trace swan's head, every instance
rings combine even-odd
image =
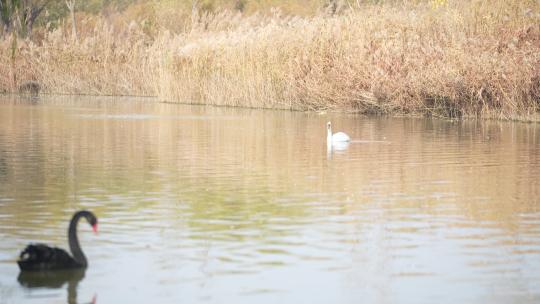
[[[95,233],[99,232],[98,231],[98,222],[96,217],[92,214],[91,213],[91,218],[88,220],[90,224],[91,225],[94,232]]]
[[[97,226],[98,222],[97,217],[91,212],[89,211],[83,210],[76,213],[77,214],[78,213],[87,220],[90,225],[91,225],[94,232],[95,233],[97,233],[98,225]]]
[[[97,222],[97,218],[93,224],[91,224],[91,225],[94,232],[95,233],[97,234],[98,230]]]
[[[330,131],[331,131],[331,122],[327,122],[327,130]]]

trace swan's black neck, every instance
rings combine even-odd
[[[73,257],[81,266],[86,267],[88,263],[86,258],[81,248],[78,240],[77,231],[77,225],[80,218],[84,217],[88,219],[90,212],[86,211],[80,211],[75,213],[70,223],[68,230],[68,240],[70,248],[71,254],[72,252]]]

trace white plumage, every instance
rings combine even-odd
[[[331,145],[332,144],[341,143],[350,141],[350,137],[346,134],[342,132],[332,133],[331,122],[327,122],[327,144]]]

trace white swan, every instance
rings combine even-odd
[[[346,134],[342,132],[338,132],[333,134],[332,135],[331,122],[327,122],[327,144],[330,145],[342,143],[350,141],[350,137]]]

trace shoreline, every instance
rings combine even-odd
[[[158,96],[117,95],[101,95],[79,94],[62,94],[46,93],[33,96],[17,93],[0,93],[0,101],[3,99],[13,98],[26,101],[32,100],[38,102],[44,97],[47,99],[58,97],[63,98],[88,98],[95,99],[103,98],[115,100],[118,99],[125,99],[148,100],[148,102],[184,106],[193,106],[210,107],[251,110],[284,111],[301,112],[324,116],[330,114],[337,114],[370,117],[397,118],[422,119],[432,119],[446,121],[455,123],[472,121],[483,122],[505,122],[512,123],[535,124],[540,123],[540,115],[533,119],[529,118],[499,119],[490,117],[478,117],[466,116],[455,118],[433,115],[427,115],[424,113],[401,113],[397,112],[393,113],[375,114],[356,112],[349,110],[339,110],[337,109],[329,111],[325,110],[316,111],[273,108],[249,107],[244,106],[218,105],[207,103],[190,103],[171,101],[162,101],[158,100]]]

